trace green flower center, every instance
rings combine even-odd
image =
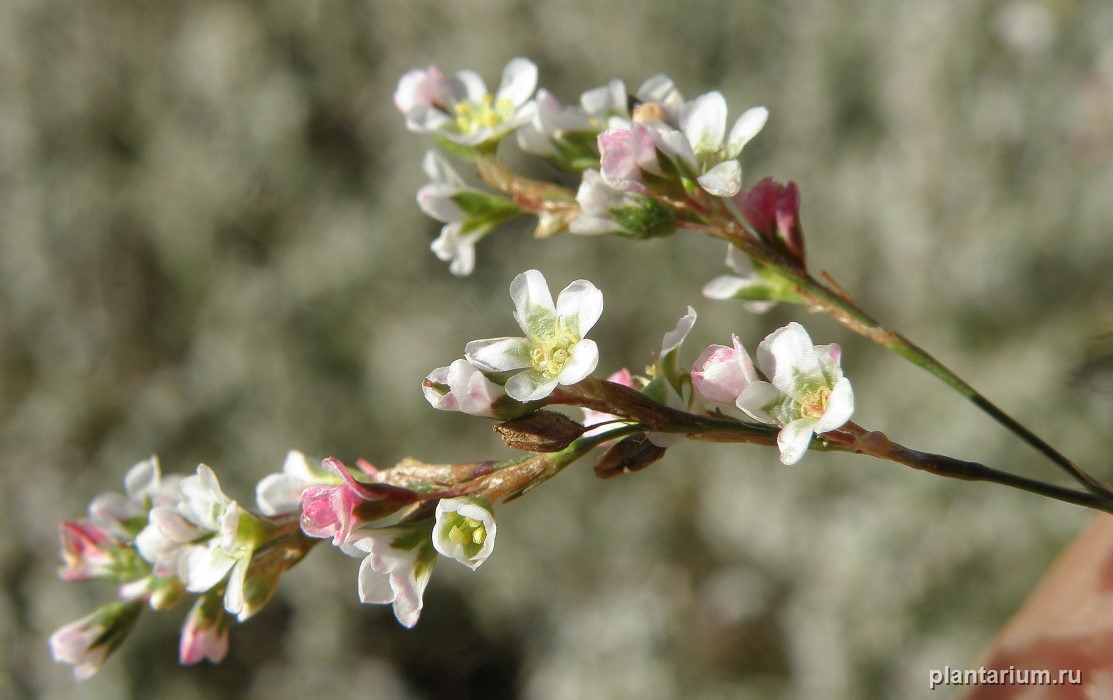
[[[473,557],[479,552],[487,537],[486,528],[482,521],[464,516],[456,516],[451,522],[446,535],[449,542],[462,548],[468,557]]]
[[[830,387],[822,386],[817,388],[804,397],[799,401],[800,407],[801,417],[820,418],[825,414],[831,391]]]
[[[494,127],[511,120],[513,116],[514,106],[510,100],[504,98],[497,100],[488,92],[478,100],[457,103],[454,109],[456,116],[456,126],[459,132],[467,134],[476,132],[484,128]]]
[[[536,370],[550,377],[556,377],[562,372],[572,356],[572,349],[580,340],[576,335],[561,327],[559,323],[556,332],[548,338],[533,340],[534,347],[531,352],[530,357],[532,365]]]

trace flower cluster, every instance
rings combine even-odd
[[[404,74],[394,95],[409,130],[428,135],[447,152],[477,163],[481,176],[502,193],[496,194],[469,187],[440,156],[428,155],[424,165],[431,182],[417,196],[423,210],[445,224],[432,249],[457,274],[469,274],[474,267],[474,244],[503,222],[525,212],[539,216],[538,235],[550,235],[565,230],[579,234],[617,234],[641,239],[670,234],[680,226],[703,225],[710,210],[750,201],[742,186],[741,150],[763,127],[769,114],[764,107],[749,108],[729,125],[727,103],[722,93],[713,90],[686,101],[671,79],[661,74],[649,78],[631,95],[621,79],[584,92],[577,104],[565,105],[544,88],[533,95],[538,69],[528,59],[516,58],[507,65],[497,94],[487,93],[484,81],[472,71],[462,71],[450,79],[436,66]],[[552,187],[537,188],[500,170],[492,177],[490,161],[500,140],[513,132],[522,151],[542,157],[562,169],[581,174],[575,197]],[[566,210],[571,202],[575,210],[554,217],[553,209]],[[743,222],[753,207],[742,206],[739,216]],[[765,199],[754,205],[761,211]]]
[[[182,627],[179,655],[180,663],[219,662],[226,656],[230,624],[247,620],[271,600],[281,575],[304,557],[315,544],[328,537],[347,555],[364,557],[358,576],[359,598],[366,603],[393,604],[397,618],[407,626],[415,625],[422,606],[422,594],[438,554],[453,558],[474,569],[493,551],[496,528],[489,504],[481,497],[445,497],[427,484],[415,490],[385,482],[380,471],[361,460],[362,481],[332,457],[313,469],[301,452],[290,451],[281,472],[263,477],[256,489],[259,513],[250,512],[223,492],[213,470],[201,464],[194,475],[162,477],[156,458],[137,463],[125,476],[125,493],[102,494],[92,500],[87,519],[62,523],[62,578],[69,581],[102,580],[118,584],[119,599],[54,632],[49,643],[56,660],[73,664],[77,679],[89,678],[127,635],[145,607],[158,611],[170,609],[191,593],[198,595]],[[384,527],[381,521],[425,500],[437,503],[434,512],[415,513],[412,519]]]

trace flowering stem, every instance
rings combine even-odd
[[[810,286],[800,286],[800,293],[804,298],[816,301],[821,308],[849,328],[878,343],[931,373],[964,397],[1004,427],[1063,469],[1092,493],[1108,500],[1113,498],[1113,490],[1083,470],[1072,461],[992,402],[931,355],[899,333],[886,329],[863,312],[850,300],[829,291],[809,276]],[[818,288],[825,292],[822,297],[812,291]]]
[[[1105,500],[1113,500],[1113,490],[1086,472],[1072,461],[1003,410],[923,349],[902,335],[885,327],[857,306],[853,300],[841,290],[833,290],[814,278],[806,271],[779,256],[732,222],[722,232],[722,237],[759,262],[776,268],[781,275],[794,283],[797,292],[809,306],[830,316],[849,329],[901,356],[937,377],[1015,435],[1034,448],[1069,474],[1089,491]]]

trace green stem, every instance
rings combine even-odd
[[[889,440],[884,434],[876,431],[867,431],[852,422],[839,430],[821,437],[831,440],[834,449],[848,449],[855,452],[899,463],[912,468],[941,476],[971,481],[982,481],[1000,484],[1057,500],[1113,514],[1113,499],[1100,494],[1076,490],[1040,481],[989,467],[980,463],[961,460],[941,455],[914,450]]]
[[[999,407],[927,352],[902,335],[885,327],[862,310],[848,297],[831,289],[791,262],[784,260],[746,234],[730,226],[724,237],[731,243],[758,261],[775,268],[783,276],[795,284],[798,292],[810,306],[827,314],[849,329],[901,356],[930,373],[959,393],[1001,425],[1060,467],[1092,493],[1107,499],[1113,499],[1113,490],[1083,470],[1072,461]]]

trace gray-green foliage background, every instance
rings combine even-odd
[[[735,331],[750,345],[791,318],[806,321],[817,342],[839,341],[858,397],[857,420],[910,445],[1059,479],[1039,458],[925,374],[797,308],[754,318],[736,305],[702,300],[699,287],[722,270],[722,245],[688,234],[649,243],[567,236],[539,242],[513,226],[482,243],[475,275],[454,279],[427,249],[438,228],[414,204],[425,141],[405,131],[390,99],[398,77],[410,67],[476,68],[494,85],[507,59],[524,54],[540,64],[542,84],[567,101],[615,76],[634,88],[655,72],[669,72],[688,97],[720,88],[736,113],[765,103],[773,117],[743,157],[749,183],[770,174],[800,183],[810,257],[880,317],[925,345],[1010,411],[1109,479],[1113,428],[1113,5],[1106,0],[692,1],[560,1],[169,2],[11,0],[0,4],[0,481],[0,656],[10,662],[0,682],[3,697],[709,698],[926,696],[928,669],[967,666],[1089,514],[1005,488],[954,483],[865,459],[813,454],[791,469],[761,448],[680,445],[645,473],[599,483],[585,462],[526,498],[501,508],[496,554],[474,575],[451,561],[437,567],[419,626],[403,631],[385,608],[358,605],[355,562],[324,546],[288,576],[272,606],[233,632],[233,649],[223,665],[180,669],[175,662],[180,610],[146,617],[120,653],[81,687],[47,655],[46,635],[113,595],[111,589],[56,581],[57,521],[80,516],[93,494],[118,488],[128,466],[154,452],[169,473],[212,464],[230,495],[250,503],[255,480],[279,467],[288,448],[387,466],[404,456],[462,461],[505,454],[483,420],[431,411],[418,390],[423,375],[461,355],[466,340],[515,332],[505,287],[516,272],[537,266],[556,288],[584,276],[604,290],[607,308],[596,330],[604,372],[644,366],[688,303],[701,313],[686,358]]]

